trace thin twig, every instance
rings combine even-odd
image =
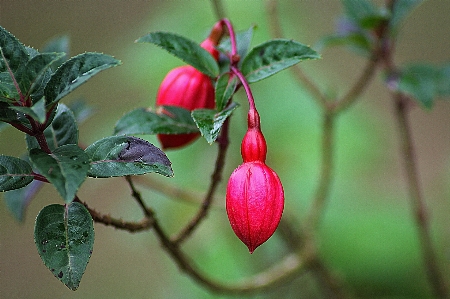
[[[211,0],[213,7],[214,13],[217,19],[219,20],[225,18],[225,12],[222,1],[220,0]]]
[[[432,287],[434,294],[437,298],[448,298],[449,294],[447,285],[442,272],[439,266],[435,251],[433,247],[433,242],[429,225],[429,219],[425,201],[423,197],[419,181],[419,177],[415,159],[413,140],[409,125],[408,118],[407,104],[409,99],[405,96],[399,93],[394,94],[397,125],[398,125],[401,145],[401,155],[403,159],[408,186],[408,189],[414,216],[417,225],[420,243],[427,275],[429,282]]]
[[[89,212],[94,222],[101,223],[107,226],[111,226],[117,229],[121,229],[133,233],[148,230],[153,227],[153,222],[151,218],[146,217],[138,222],[125,221],[121,219],[114,218],[109,215],[103,214],[89,207],[86,203],[81,201],[78,197],[75,197],[74,201],[78,202],[83,204]]]
[[[326,95],[322,93],[318,85],[314,82],[306,75],[298,64],[297,64],[290,68],[290,69],[300,83],[304,85],[309,92],[313,95],[314,99],[318,102],[321,107],[326,108],[328,103]],[[271,35],[275,38],[283,38],[283,33],[282,28],[280,22],[278,10],[277,6],[278,0],[268,0],[266,4],[267,14],[268,14],[269,28],[271,31]]]
[[[215,168],[211,177],[211,182],[208,190],[200,208],[197,213],[187,225],[182,229],[178,235],[173,238],[174,243],[178,244],[184,241],[187,237],[191,235],[200,222],[206,217],[211,206],[211,203],[217,188],[221,180],[223,168],[225,162],[225,158],[227,150],[229,143],[228,135],[229,127],[229,123],[230,117],[224,123],[221,129],[220,135],[217,141],[218,145],[218,152],[216,161]]]
[[[325,205],[330,191],[334,164],[333,154],[335,149],[334,136],[335,127],[334,125],[336,116],[331,109],[325,111],[323,116],[322,133],[321,156],[322,154],[321,163],[321,168],[319,181],[306,224],[313,229],[317,228],[325,209]]]

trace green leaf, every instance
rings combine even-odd
[[[143,108],[139,108],[132,111],[123,116],[117,123],[114,130],[114,135],[130,135],[173,134],[180,134],[198,132],[198,130],[194,122],[191,117],[191,112],[185,109],[173,106],[164,106],[162,109],[167,113],[157,113]]]
[[[115,66],[119,65],[120,61],[109,55],[98,53],[84,53],[71,58],[63,63],[55,72],[51,77],[45,88],[46,105],[47,107],[51,106],[79,86],[101,71]]]
[[[216,77],[219,73],[218,64],[209,52],[204,49],[197,43],[184,37],[172,33],[164,32],[153,32],[141,37],[135,41],[138,43],[151,43],[160,47],[207,75],[211,77]]]
[[[9,103],[16,102],[16,99],[19,99],[19,95],[11,77],[9,73],[7,72],[1,72],[0,75],[0,101],[7,102]]]
[[[42,124],[45,123],[46,119],[45,100],[43,97],[42,99],[37,102],[31,107],[15,106],[11,106],[10,108],[14,110],[18,111],[30,116],[35,120]]]
[[[16,74],[16,79],[18,82],[21,91],[23,95],[28,95],[32,93],[34,89],[39,87],[39,83],[42,83],[42,77],[46,71],[48,71],[51,65],[65,55],[62,53],[39,53],[27,62],[25,67],[22,72]]]
[[[222,111],[227,104],[229,100],[233,95],[236,89],[238,81],[236,76],[232,76],[230,79],[230,73],[225,73],[220,76],[216,82],[215,87],[215,97],[216,107],[217,111]]]
[[[341,0],[345,11],[346,16],[355,21],[357,24],[362,25],[362,22],[370,17],[379,15],[377,7],[369,0]]]
[[[367,55],[370,51],[372,47],[372,42],[370,38],[363,32],[354,32],[344,35],[334,34],[322,37],[319,41],[315,47],[319,51],[323,51],[323,49],[327,47],[340,46],[348,46],[361,54]]]
[[[54,185],[66,203],[72,202],[77,191],[80,186],[84,181],[90,168],[89,163],[89,158],[82,149],[77,146],[72,144],[68,144],[55,149],[52,154],[48,154],[40,149],[30,149],[29,156],[33,164],[39,171],[42,175],[46,177],[48,181]]]
[[[439,75],[439,81],[437,85],[437,92],[439,96],[450,96],[450,64],[448,64],[444,66],[437,72],[439,72],[438,77]]]
[[[259,81],[304,60],[320,58],[320,55],[309,47],[298,42],[290,40],[278,39],[274,39],[253,48],[245,58],[242,64],[241,70],[248,81],[250,83]]]
[[[50,125],[44,130],[44,134],[48,145],[51,150],[53,150],[60,146],[68,144],[78,144],[78,128],[76,120],[74,115],[70,109],[64,104],[60,103],[56,110],[56,114],[53,120]],[[35,138],[26,134],[26,139],[28,150],[35,148],[40,148],[40,147]]]
[[[67,60],[68,55],[70,46],[69,45],[70,40],[68,36],[66,35],[61,35],[63,36],[59,36],[55,37],[49,41],[42,47],[41,52],[45,53],[56,52],[61,52],[65,54],[64,56],[63,56],[52,64],[52,69],[55,69],[60,66],[63,62]]]
[[[16,189],[21,188],[29,184],[34,178],[32,173],[32,169],[29,163],[21,159],[15,157],[0,155],[0,191],[2,192]]]
[[[145,140],[130,136],[113,136],[107,137],[97,141],[88,147],[85,151],[91,160],[91,166],[88,175],[92,177],[113,177],[131,175],[137,175],[154,172],[170,177],[174,175],[171,167],[171,163],[165,154],[161,150]]]
[[[63,205],[53,204],[45,207],[41,210],[36,219],[34,234],[35,243],[39,254],[47,268],[63,283],[71,290],[77,290],[92,253],[94,241],[94,229],[92,217],[86,208],[80,203],[74,202],[68,205]]]
[[[36,194],[44,184],[43,182],[34,180],[29,184],[22,188],[9,191],[4,193],[4,197],[6,205],[8,209],[18,221],[23,221],[25,216],[25,211],[27,207]]]
[[[24,45],[17,40],[12,34],[2,27],[0,25],[0,51],[6,59],[9,66],[12,72],[14,73],[18,70],[20,71],[26,64],[29,59],[29,56],[26,49]],[[0,54],[0,72],[7,72],[8,70],[6,64],[3,60],[3,58]]]
[[[436,97],[439,96],[439,86],[441,86],[441,80],[443,80],[442,76],[441,69],[427,64],[413,64],[403,68],[398,81],[398,90],[410,95],[426,108],[431,108]]]
[[[390,30],[395,34],[396,34],[401,23],[408,14],[415,8],[424,1],[422,0],[398,0],[394,2],[394,3],[389,24]]]
[[[226,109],[219,112],[215,110],[207,109],[197,109],[192,112],[192,116],[200,131],[202,135],[207,141],[211,145],[217,138],[219,134],[221,128],[226,119],[231,115],[234,110],[239,104],[232,102]]]

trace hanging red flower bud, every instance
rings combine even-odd
[[[241,147],[241,152],[243,157],[244,163],[233,171],[228,182],[226,196],[226,207],[227,213],[232,229],[238,237],[248,248],[251,253],[260,245],[269,239],[271,235],[275,232],[281,218],[284,206],[284,191],[280,180],[277,174],[269,167],[265,164],[265,160],[267,148],[265,140],[260,129],[259,120],[259,116],[255,109],[250,109],[248,117],[248,130],[243,140]]]
[[[157,106],[174,106],[183,108],[191,111],[200,108],[204,108],[213,109],[215,105],[214,96],[214,88],[209,77],[191,66],[181,66],[170,71],[163,81],[158,91],[156,102]],[[162,134],[157,134],[163,149],[180,147],[186,145],[201,135],[198,133],[191,133],[189,134],[180,134],[176,135]]]
[[[191,66],[182,66],[174,69],[167,74],[160,86],[157,95],[156,106],[174,106],[186,109],[191,111],[195,109],[203,108],[212,109],[215,107],[214,88],[210,78]],[[168,134],[157,134],[163,149],[183,147],[200,136],[200,133],[191,133],[189,134],[180,134],[176,135]],[[215,26],[206,40],[202,42],[201,46],[209,52],[218,61],[219,53],[216,47],[222,35],[222,29]]]

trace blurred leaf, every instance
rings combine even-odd
[[[200,131],[202,135],[207,141],[211,145],[217,138],[221,128],[226,119],[231,115],[234,110],[239,104],[232,102],[226,109],[219,112],[215,110],[209,109],[197,109],[192,112],[192,116]]]
[[[68,55],[69,51],[69,44],[70,40],[68,36],[66,35],[61,35],[63,36],[59,36],[52,39],[48,42],[42,47],[41,52],[45,53],[54,52],[61,52],[65,54],[61,57],[51,65],[52,69],[55,69],[60,66],[63,62],[67,60]]]
[[[320,58],[320,55],[309,47],[298,42],[290,40],[278,39],[274,39],[253,48],[250,52],[244,59],[241,69],[242,72],[248,81],[250,83],[259,81],[304,60]]]
[[[398,90],[412,96],[426,108],[431,108],[436,97],[441,96],[446,96],[450,95],[450,66],[437,67],[427,64],[413,64],[403,68],[398,79]]]
[[[131,175],[137,175],[154,172],[170,177],[174,175],[171,167],[171,163],[163,151],[146,141],[132,136],[114,136],[107,137],[97,141],[88,147],[85,151],[91,160],[91,166],[88,175],[92,177],[113,177]]]
[[[410,14],[413,9],[423,2],[423,0],[398,0],[394,2],[394,7],[393,5],[392,13],[389,24],[390,30],[395,34],[398,30],[399,25],[403,21],[406,16]]]
[[[115,66],[119,65],[120,61],[109,55],[98,53],[84,53],[73,57],[65,62],[57,69],[48,82],[44,92],[46,99],[47,107],[51,106],[79,86],[101,71]]]
[[[348,18],[352,20],[362,28],[369,29],[376,28],[383,21],[387,20],[386,15],[381,12],[370,0],[341,0],[344,7],[345,13]]]
[[[363,33],[354,32],[356,33],[344,35],[331,35],[325,36],[321,38],[316,46],[316,48],[320,51],[327,47],[340,46],[349,46],[362,54],[366,54],[370,52],[372,44],[369,38]]]
[[[142,108],[136,109],[126,114],[119,120],[115,126],[114,133],[116,135],[131,135],[142,134],[146,135],[157,134],[180,134],[198,132],[198,130],[191,116],[191,112],[185,109],[173,106],[164,106],[162,108],[165,113],[158,113]]]
[[[51,183],[52,183],[63,198],[66,203],[71,203],[80,185],[84,182],[90,167],[89,162],[89,158],[82,149],[76,145],[68,144],[57,148],[50,154],[45,153],[43,150],[35,148],[30,150],[29,155],[30,159],[41,174]]]
[[[71,290],[76,290],[78,287],[92,253],[94,241],[94,229],[92,217],[86,208],[80,203],[74,202],[67,205],[53,204],[45,207],[41,210],[36,219],[34,237],[38,252],[47,268],[62,282]]]
[[[35,103],[32,107],[16,106],[11,106],[11,109],[21,112],[31,117],[35,120],[42,124],[46,121],[46,120],[45,99],[43,97],[42,99]]]
[[[25,214],[26,207],[27,207],[38,191],[43,185],[44,183],[40,181],[34,180],[29,184],[22,188],[9,191],[4,193],[4,197],[6,205],[9,210],[14,216],[18,221],[23,221]]]
[[[53,120],[50,125],[43,131],[50,149],[53,150],[60,146],[70,144],[78,144],[78,128],[77,123],[75,117],[73,113],[65,104],[59,103]],[[28,150],[35,148],[40,148],[39,144],[37,143],[36,138],[28,135],[26,135],[26,139]]]
[[[236,39],[237,49],[238,55],[242,58],[246,56],[250,47],[253,35],[254,25],[245,31],[241,31],[236,33]],[[222,52],[227,53],[231,53],[231,42],[229,36],[220,43],[218,47]],[[221,70],[225,71],[229,69],[229,59],[227,58],[222,61],[220,61],[221,65]],[[242,59],[241,59],[238,65],[242,65]]]
[[[24,45],[17,40],[12,34],[2,27],[0,25],[0,53],[3,55],[0,55],[0,72],[7,72],[8,69],[4,60],[3,61],[3,56],[5,57],[10,68],[13,73],[24,68],[29,58],[27,51]]]
[[[236,76],[232,76],[230,80],[230,73],[224,73],[224,74],[220,76],[216,82],[215,87],[215,93],[216,109],[219,111],[223,110],[226,105],[231,97],[232,97],[236,89],[238,81]]]
[[[21,188],[29,184],[34,178],[31,167],[29,163],[21,159],[15,157],[0,155],[0,191],[2,192],[16,189]]]
[[[74,101],[72,101],[69,105],[68,103],[68,108],[72,111],[77,123],[79,124],[83,122],[87,119],[93,114],[94,110],[92,106],[88,105],[84,99],[78,99]]]
[[[39,53],[27,62],[26,67],[19,73],[18,71],[16,74],[16,79],[18,82],[21,91],[24,96],[28,95],[32,93],[36,87],[39,88],[39,83],[47,82],[42,81],[42,77],[46,71],[50,68],[51,64],[59,59],[64,56],[64,53]]]
[[[211,77],[216,77],[219,73],[219,69],[217,63],[210,53],[204,49],[197,43],[184,37],[172,33],[164,32],[153,32],[141,37],[135,41],[138,43],[152,43],[160,47],[194,67],[203,73]]]

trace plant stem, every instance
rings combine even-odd
[[[220,0],[211,0],[213,7],[214,13],[217,19],[219,20],[224,18],[225,16],[225,12],[222,1]]]
[[[218,152],[215,165],[215,168],[211,177],[211,183],[204,199],[202,203],[201,207],[197,213],[192,219],[180,232],[177,236],[173,238],[173,242],[176,244],[183,242],[186,238],[192,234],[195,229],[199,224],[207,215],[210,209],[212,200],[219,184],[221,180],[227,150],[229,143],[229,117],[224,123],[221,129],[220,135],[218,139]]]
[[[413,140],[409,125],[407,104],[409,99],[399,92],[394,94],[396,118],[399,131],[401,146],[401,155],[403,159],[411,203],[418,230],[420,244],[422,248],[422,253],[428,279],[432,287],[434,295],[438,298],[449,298],[448,287],[439,266],[437,257],[433,246],[433,242],[429,225],[429,218],[425,202],[422,193],[419,181],[419,177],[415,159]]]
[[[334,144],[334,135],[335,127],[334,125],[336,116],[331,109],[326,109],[323,115],[322,134],[322,143],[321,148],[322,152],[320,177],[319,182],[306,224],[313,229],[317,227],[324,212],[326,201],[330,191],[334,165],[333,154],[335,149]]]

